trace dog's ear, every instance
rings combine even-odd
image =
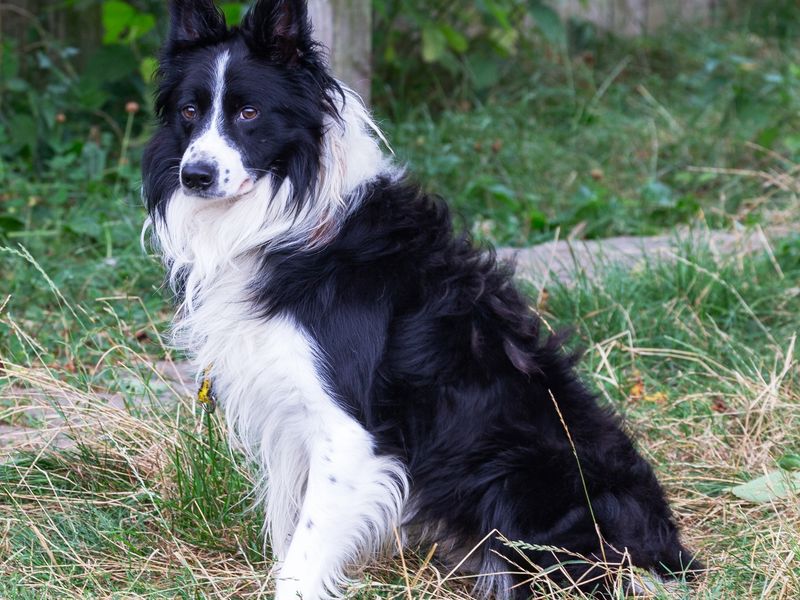
[[[314,44],[310,34],[312,29],[309,19],[305,0],[258,0],[245,16],[242,25],[242,30],[246,35],[254,50],[267,55],[272,59],[287,65],[294,65],[307,53],[313,50]]]
[[[227,30],[224,14],[216,7],[213,0],[172,0],[170,4],[171,23],[170,28],[169,43],[173,46],[177,46],[202,41],[218,39],[224,36]]]

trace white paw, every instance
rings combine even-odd
[[[275,600],[313,600],[315,599],[308,598],[302,594],[298,581],[294,580],[286,579],[278,577],[276,588]]]

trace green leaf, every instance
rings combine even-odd
[[[517,208],[518,204],[517,195],[515,191],[503,183],[496,182],[490,184],[486,187],[486,191],[495,199],[503,202],[513,208]]]
[[[675,203],[672,189],[662,182],[655,180],[651,180],[641,187],[641,192],[643,201],[662,207],[673,207]]]
[[[65,229],[75,234],[85,236],[96,239],[100,239],[103,234],[103,226],[98,221],[95,215],[83,215],[79,214],[72,217],[65,225]]]
[[[422,35],[422,57],[425,62],[430,63],[439,61],[445,53],[447,46],[447,38],[440,28],[433,24],[428,24],[423,28]]]
[[[82,77],[81,84],[100,86],[113,82],[128,81],[132,73],[136,73],[139,66],[139,62],[130,47],[122,45],[111,45],[100,48],[93,53],[85,67]]]
[[[142,78],[145,83],[149,83],[153,81],[158,67],[158,60],[152,57],[143,58],[140,64],[140,73]]]
[[[104,31],[104,43],[107,44],[119,42],[123,32],[135,15],[136,11],[133,7],[124,2],[115,0],[111,0],[103,3],[102,19]]]
[[[501,2],[496,2],[492,0],[485,0],[484,4],[487,11],[497,22],[501,27],[502,29],[509,30],[513,29],[509,17],[510,8]]]
[[[17,231],[24,229],[24,223],[16,218],[8,216],[0,216],[0,232],[5,233]]]
[[[800,492],[800,471],[791,472],[780,469],[771,472],[766,475],[729,489],[736,497],[755,503],[767,503],[775,500],[787,498]]]
[[[32,151],[36,146],[38,134],[38,128],[36,122],[30,115],[24,114],[17,114],[14,119],[10,120],[8,124],[9,136],[13,143],[19,148],[30,148]]]
[[[105,149],[94,143],[90,142],[85,144],[82,150],[82,156],[85,175],[90,180],[101,180],[107,161],[107,154]]]
[[[129,4],[116,0],[107,0],[103,5],[103,14],[102,18],[104,31],[104,44],[110,44],[133,41],[141,37],[154,28],[155,24],[155,19],[153,15],[139,11]]]
[[[131,23],[130,26],[130,31],[126,41],[130,41],[138,39],[150,32],[155,26],[155,17],[152,15],[143,13],[139,13]]]
[[[244,15],[246,6],[244,3],[238,2],[228,2],[220,4],[220,7],[225,16],[226,22],[231,25],[238,24]]]
[[[777,463],[780,468],[791,471],[800,470],[800,455],[792,453],[788,453],[778,459]]]
[[[466,37],[449,25],[444,25],[441,27],[441,31],[451,49],[458,53],[464,53],[468,48],[468,42]]]
[[[20,78],[15,77],[9,79],[5,82],[5,86],[8,91],[18,93],[27,91],[29,87],[28,83],[24,80]]]
[[[19,53],[15,49],[14,45],[7,43],[2,43],[0,46],[0,81],[16,77],[19,75],[20,65]]]
[[[467,63],[472,80],[475,87],[478,91],[483,91],[495,86],[500,79],[502,72],[502,66],[501,61],[495,53],[483,51],[484,52],[471,52],[467,56]]]
[[[545,229],[549,225],[549,220],[546,214],[537,209],[532,208],[527,211],[528,222],[532,230],[536,231]]]
[[[559,15],[556,11],[541,0],[531,0],[529,7],[529,13],[533,18],[538,28],[547,40],[553,43],[561,44],[565,42],[566,38],[566,33],[564,25]]]

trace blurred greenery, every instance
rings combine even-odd
[[[589,238],[656,233],[672,226],[700,222],[716,227],[772,223],[793,196],[779,191],[765,196],[761,172],[790,171],[800,156],[800,62],[794,24],[800,11],[793,1],[741,2],[729,16],[703,28],[673,26],[640,38],[619,37],[578,19],[562,20],[547,2],[536,0],[488,0],[473,2],[374,0],[373,105],[398,157],[427,188],[448,198],[476,237],[500,244],[523,245],[567,235]],[[76,299],[144,297],[144,304],[131,300],[129,310],[165,316],[152,282],[159,281],[159,269],[140,249],[141,206],[139,160],[153,123],[150,105],[157,51],[166,29],[166,4],[158,0],[67,0],[47,10],[101,5],[103,40],[90,56],[80,56],[76,45],[46,31],[47,14],[26,16],[18,36],[4,36],[0,49],[0,229],[0,303],[11,293],[11,309],[32,323],[35,335],[48,328],[42,316],[59,300],[53,290],[43,290],[26,275],[34,264],[51,276],[54,289]],[[242,3],[223,3],[228,22],[236,21],[247,7]],[[49,333],[57,340],[46,351],[59,357],[58,332]]]

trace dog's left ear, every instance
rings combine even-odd
[[[175,46],[190,44],[205,40],[214,40],[223,37],[227,31],[224,15],[220,9],[216,7],[214,0],[171,0],[170,5],[170,13],[171,17],[168,44]]]
[[[258,0],[245,16],[242,25],[242,30],[247,36],[255,51],[266,54],[272,59],[287,65],[294,65],[307,53],[312,51],[314,45],[311,36],[312,27],[308,17],[306,0]]]

